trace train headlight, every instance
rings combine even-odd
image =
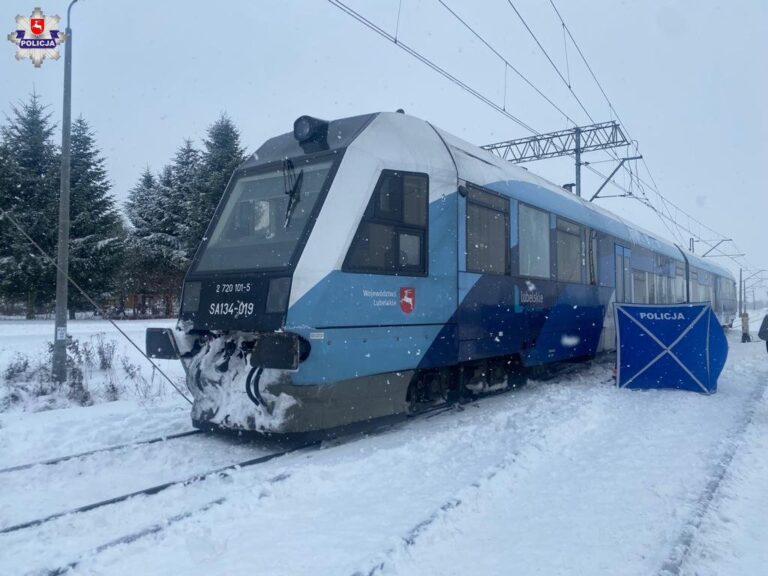
[[[327,121],[305,115],[298,118],[294,123],[294,138],[301,144],[314,141],[324,141],[327,135],[328,123]]]
[[[200,304],[201,282],[186,282],[183,290],[182,309],[183,312],[193,313],[197,312]]]
[[[282,278],[274,278],[270,280],[266,304],[266,313],[284,313],[287,309],[289,299],[291,279],[289,276]]]
[[[307,140],[311,136],[312,130],[312,125],[309,118],[310,117],[302,116],[295,121],[294,126],[294,138],[300,142]]]

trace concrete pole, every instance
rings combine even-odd
[[[742,280],[743,274],[743,270],[741,267],[739,270],[739,285],[738,302],[738,306],[739,316],[741,315],[742,311],[742,306],[743,302],[742,297],[742,289],[743,285]]]
[[[66,365],[66,344],[68,309],[68,275],[70,212],[70,176],[71,148],[70,144],[71,126],[71,83],[72,31],[69,25],[70,12],[73,4],[78,0],[71,0],[67,12],[67,24],[66,29],[63,106],[61,166],[58,237],[55,326],[52,373],[54,381],[61,383],[67,380]]]

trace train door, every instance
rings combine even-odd
[[[520,305],[515,296],[520,294],[510,274],[511,262],[511,237],[517,237],[516,221],[516,207],[508,197],[487,188],[467,183],[463,189],[459,207],[458,236],[458,278],[459,302],[458,311],[459,361],[466,361],[507,355],[519,349],[520,333],[516,309]]]
[[[616,278],[616,290],[615,301],[619,303],[632,302],[632,292],[631,257],[631,249],[617,244],[615,246],[615,258],[616,264],[615,268]]]

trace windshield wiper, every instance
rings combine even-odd
[[[283,163],[284,177],[284,185],[285,193],[290,197],[287,205],[284,224],[284,229],[289,226],[291,216],[296,205],[300,200],[300,191],[303,180],[304,173],[303,168],[296,177],[293,162],[289,159],[285,159]]]

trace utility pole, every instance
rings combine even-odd
[[[741,316],[742,312],[742,291],[743,283],[742,285],[743,279],[742,281],[743,275],[743,270],[741,267],[739,270],[739,285],[738,304],[739,316]]]
[[[742,279],[743,273],[742,269],[740,267],[739,284],[739,293],[740,303],[739,310],[740,314],[746,311],[748,307],[748,303],[746,302],[747,294],[747,281],[763,273],[768,272],[768,270],[764,269],[758,270],[746,278]],[[753,292],[753,302],[754,300],[754,290]]]
[[[56,296],[55,319],[55,328],[52,372],[55,382],[64,383],[67,379],[66,360],[66,348],[68,304],[68,275],[70,212],[70,172],[71,148],[70,144],[71,124],[71,70],[72,48],[72,31],[69,24],[71,7],[79,0],[71,0],[67,10],[64,81],[62,133],[62,151],[59,208]]]
[[[581,128],[577,126],[574,130],[575,148],[575,181],[576,195],[581,198]]]

